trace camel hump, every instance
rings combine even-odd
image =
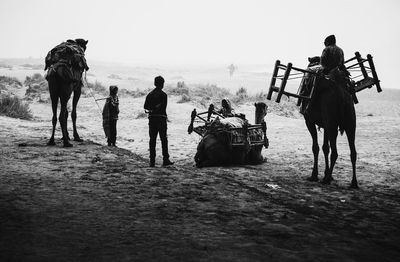
[[[242,127],[245,123],[247,121],[243,119],[238,117],[226,117],[228,118],[220,119],[219,121],[222,125],[231,127],[236,128]]]

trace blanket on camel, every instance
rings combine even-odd
[[[57,72],[58,67],[63,67],[66,69],[61,77],[63,77],[66,81],[77,82],[81,81],[83,71],[88,70],[89,68],[86,61],[85,57],[84,50],[78,43],[73,40],[68,40],[58,45],[48,52],[45,59],[45,66],[44,70],[48,69],[47,76],[52,73]]]

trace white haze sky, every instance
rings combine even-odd
[[[400,56],[400,0],[298,0],[144,0],[99,0],[95,1],[73,0],[0,0],[0,58],[44,57],[49,50],[57,44],[69,38],[83,38],[88,39],[87,59],[132,63],[184,65],[225,64],[273,64],[277,58],[285,63],[292,62],[299,67],[304,67],[308,56],[320,55],[325,37],[330,34],[336,35],[338,45],[344,49],[346,59],[352,57],[355,51],[360,51],[365,57],[368,52],[373,55],[383,87],[385,82],[392,88],[396,87]]]

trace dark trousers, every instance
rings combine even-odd
[[[110,132],[109,136],[107,140],[108,144],[115,145],[116,141],[117,131],[117,120],[115,119],[110,119]]]
[[[162,147],[163,161],[169,160],[168,146],[167,133],[167,119],[163,117],[155,117],[149,119],[149,133],[150,139],[149,143],[150,153],[150,162],[155,162],[156,152],[156,142],[157,136],[159,133]]]

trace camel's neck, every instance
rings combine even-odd
[[[264,120],[265,115],[263,114],[257,114],[256,112],[255,117],[255,124],[260,124],[265,121]]]

